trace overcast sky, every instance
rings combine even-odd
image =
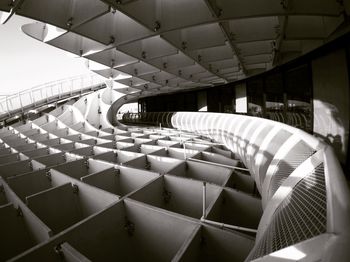
[[[22,32],[20,27],[24,24],[34,22],[32,20],[18,16],[13,16],[10,21],[4,25],[0,25],[0,95],[5,94],[10,94],[41,84],[55,80],[78,75],[85,74],[90,72],[86,67],[82,59],[69,57],[66,52],[33,39]]]

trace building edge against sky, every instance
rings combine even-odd
[[[21,29],[22,25],[33,22],[33,20],[19,16],[14,15],[8,23],[0,26],[0,58],[1,56],[0,67],[1,77],[0,79],[1,95],[9,95],[47,82],[84,74],[90,73],[85,64],[85,59],[75,58],[65,51],[46,45],[44,45],[24,34]]]

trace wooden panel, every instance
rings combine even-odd
[[[24,201],[26,196],[32,195],[41,191],[47,190],[47,189],[51,188],[51,183],[49,178],[47,177],[46,170],[40,170],[34,172],[25,174],[20,176],[10,177],[7,182],[14,192]]]
[[[1,245],[0,260],[3,261],[8,259],[28,249],[36,244],[36,243],[29,233],[26,227],[24,218],[22,216],[18,216],[17,210],[13,206],[12,204],[8,204],[8,205],[0,207],[0,222],[1,240],[2,238]]]
[[[47,225],[52,229],[55,234],[72,225],[76,223],[83,218],[82,212],[79,207],[78,196],[73,193],[73,189],[71,183],[65,184],[42,192],[28,197],[26,199],[28,207]]]

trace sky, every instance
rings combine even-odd
[[[83,59],[79,58],[74,58],[70,56],[64,51],[41,42],[28,36],[21,31],[21,25],[34,22],[35,21],[19,16],[14,16],[4,25],[0,25],[0,95],[12,94],[22,90],[27,89],[45,83],[73,76],[84,74],[91,73],[87,68]]]

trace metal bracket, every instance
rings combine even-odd
[[[60,246],[64,243],[61,243],[57,244],[55,247],[54,245],[54,250],[56,254],[57,254],[62,258],[64,258],[64,255],[62,251],[62,246]]]
[[[47,180],[48,179],[51,183],[52,179],[50,170],[49,169],[46,173]]]
[[[17,216],[22,217],[23,217],[23,213],[19,205],[17,208]]]
[[[71,17],[67,20],[66,24],[69,29],[73,26],[73,17]]]
[[[161,25],[159,21],[155,21],[154,26],[154,32],[157,32],[161,27]]]
[[[145,170],[146,168],[146,170],[150,170],[151,168],[151,163],[150,162],[146,160]]]
[[[137,144],[136,146],[138,153],[141,153],[141,144]]]
[[[135,224],[130,221],[126,218],[125,219],[125,223],[124,228],[127,232],[129,236],[133,236],[135,229]]]
[[[171,192],[166,190],[164,187],[163,192],[162,194],[163,198],[165,204],[169,203],[169,202],[171,198]]]
[[[116,43],[115,42],[116,40],[114,36],[112,36],[114,35],[110,36],[110,44]]]
[[[74,184],[72,184],[73,192],[74,194],[78,194],[79,193],[79,189],[78,185]]]
[[[287,10],[288,8],[289,3],[288,0],[282,0],[280,1],[280,5],[281,5],[283,9]]]

